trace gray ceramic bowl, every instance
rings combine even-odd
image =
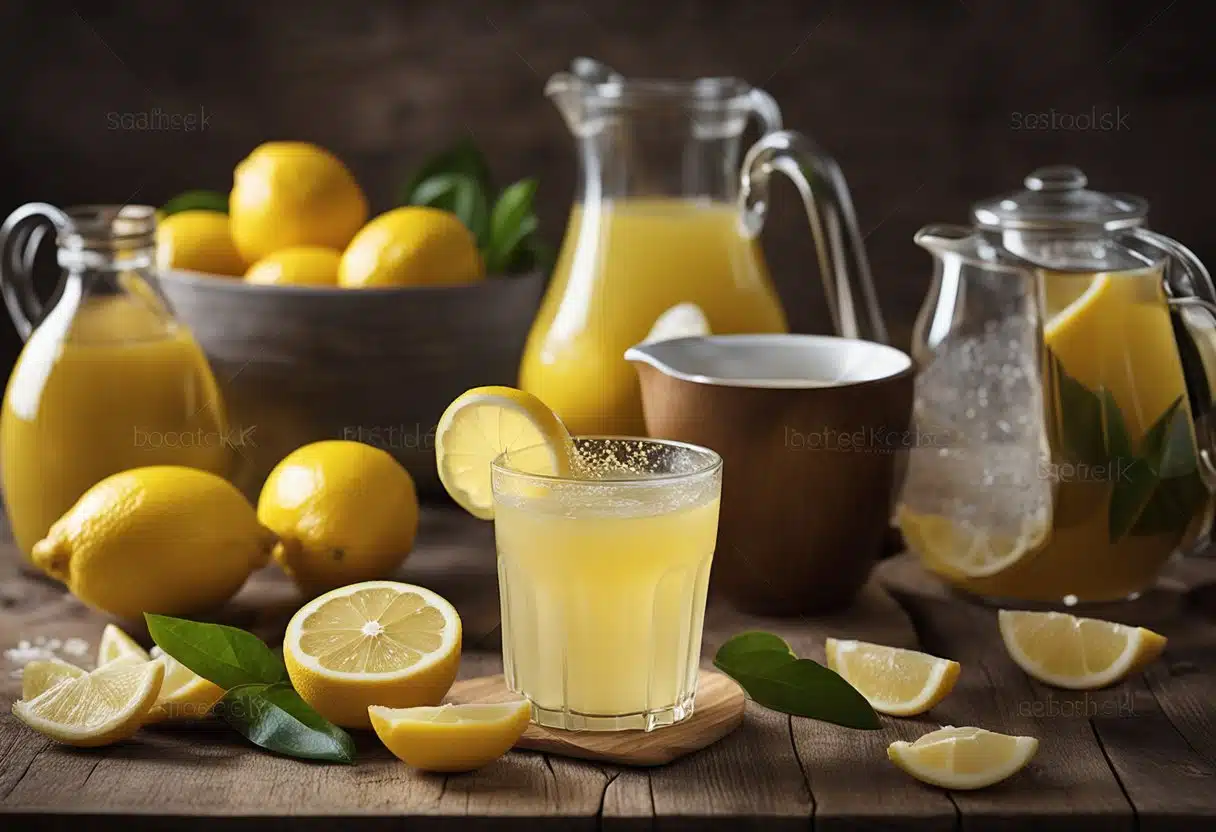
[[[251,285],[237,279],[180,271],[162,271],[158,283],[180,320],[189,326],[207,355],[226,398],[232,429],[228,438],[235,453],[234,482],[253,499],[268,473],[282,457],[305,443],[326,439],[354,439],[386,449],[408,468],[422,494],[442,494],[434,463],[434,427],[446,406],[469,387],[491,384],[515,385],[524,342],[546,284],[543,274],[491,278],[469,286],[353,290]]]

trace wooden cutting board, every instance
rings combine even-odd
[[[660,766],[711,745],[729,734],[742,723],[746,705],[745,694],[738,684],[721,673],[701,669],[693,715],[684,721],[655,731],[575,732],[530,725],[515,747],[583,759],[640,767]],[[502,674],[457,681],[446,698],[453,703],[505,701],[520,698],[507,688]]]

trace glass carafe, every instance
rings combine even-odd
[[[228,458],[225,415],[215,380],[204,355],[187,328],[176,321],[150,279],[155,260],[155,215],[148,206],[87,206],[62,211],[50,205],[30,204],[15,211],[0,228],[0,289],[19,334],[26,342],[9,379],[0,416],[0,473],[6,512],[19,548],[26,553],[86,490],[112,473],[150,465],[184,465],[226,474]],[[54,235],[63,274],[50,304],[45,308],[35,292],[31,274],[39,242]]]
[[[803,135],[781,130],[781,114],[771,96],[734,78],[707,78],[694,81],[627,80],[597,62],[581,58],[570,72],[551,77],[545,91],[560,110],[576,142],[582,177],[551,283],[526,344],[519,383],[554,408],[574,434],[645,434],[637,377],[623,357],[624,351],[644,338],[661,313],[684,301],[699,305],[715,333],[787,331],[787,320],[771,281],[757,239],[767,211],[770,175],[779,170],[793,179],[806,203],[833,322],[840,334],[882,341],[886,339],[849,193],[839,168]],[[742,135],[751,117],[758,118],[764,135],[740,163]]]
[[[975,205],[972,227],[929,226],[915,240],[935,257],[935,278],[914,333],[913,355],[919,365],[914,412],[920,442],[912,452],[897,515],[905,539],[927,567],[955,587],[986,598],[1052,606],[1126,599],[1148,588],[1171,555],[1193,549],[1210,524],[1212,475],[1207,417],[1211,409],[1213,285],[1203,265],[1181,245],[1143,227],[1148,205],[1137,197],[1088,191],[1084,175],[1073,167],[1035,170],[1026,180],[1027,190]]]

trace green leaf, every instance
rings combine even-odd
[[[1131,439],[1120,410],[1111,391],[1101,386],[1098,392],[1103,416],[1106,459],[1114,462],[1120,460],[1131,460],[1134,456]]]
[[[410,196],[409,204],[428,206],[448,211],[456,215],[475,237],[480,248],[484,249],[489,233],[489,209],[486,194],[481,185],[472,177],[459,173],[447,173],[433,176],[423,181]]]
[[[256,636],[237,628],[152,614],[144,614],[150,634],[159,647],[190,670],[226,690],[249,684],[272,684],[289,680],[281,659]]]
[[[1111,543],[1118,543],[1130,532],[1151,498],[1159,483],[1158,477],[1150,465],[1142,459],[1132,459],[1121,465],[1114,473],[1114,483],[1111,493],[1108,510],[1108,536]]]
[[[1197,459],[1188,412],[1178,398],[1173,404],[1163,439],[1155,456],[1149,458],[1149,462],[1162,480],[1186,475],[1197,470]]]
[[[229,690],[218,705],[218,714],[232,727],[256,745],[277,753],[298,758],[351,764],[355,762],[356,752],[352,738],[346,732],[326,720],[305,702],[287,682],[272,684],[246,684]]]
[[[767,651],[773,651],[787,655],[796,657],[786,641],[777,635],[762,631],[748,631],[735,636],[722,645],[716,653],[715,662],[723,661],[729,664],[738,656],[748,653]]]
[[[779,637],[766,633],[755,632],[742,634],[723,645],[715,656],[714,665],[737,681],[757,704],[775,711],[824,721],[851,728],[870,730],[881,728],[877,715],[864,697],[837,673],[809,659],[798,658]]]
[[[1130,531],[1131,535],[1150,535],[1181,532],[1186,529],[1205,500],[1209,499],[1208,492],[1197,471],[1183,476],[1160,481],[1156,489]]]
[[[1054,353],[1052,359],[1055,363],[1054,373],[1058,387],[1060,430],[1064,453],[1070,462],[1098,467],[1107,461],[1104,433],[1102,399],[1068,374]]]
[[[506,271],[522,245],[537,230],[539,222],[533,211],[533,201],[537,186],[536,179],[525,179],[508,186],[499,196],[491,212],[489,243],[486,255],[486,269],[492,273],[502,273]]]
[[[178,195],[166,202],[160,209],[162,214],[166,216],[189,210],[207,210],[226,214],[229,212],[228,195],[217,192],[206,190],[191,190]]]
[[[438,153],[426,161],[414,174],[401,191],[398,202],[402,205],[419,204],[413,201],[412,197],[423,182],[437,175],[454,173],[469,177],[478,183],[483,194],[493,193],[494,189],[489,166],[485,158],[470,137],[466,136],[457,142],[453,146]]]

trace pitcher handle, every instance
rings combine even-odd
[[[37,295],[32,281],[34,261],[37,251],[49,232],[53,230],[57,233],[69,227],[69,216],[54,206],[43,203],[29,203],[15,210],[0,227],[0,290],[17,332],[24,342],[28,338],[45,313],[44,307]]]
[[[1141,228],[1130,231],[1132,247],[1148,254],[1167,254],[1163,280],[1169,308],[1177,313],[1181,327],[1191,339],[1199,353],[1199,372],[1203,383],[1200,397],[1190,396],[1200,475],[1210,494],[1216,494],[1216,412],[1216,325],[1216,289],[1206,268],[1196,255],[1180,243],[1164,235]],[[1211,548],[1210,529],[1205,529],[1200,538],[1208,538],[1205,544],[1193,546],[1185,553],[1189,555],[1216,555],[1216,549]],[[1202,326],[1188,313],[1200,313],[1207,323]],[[1205,362],[1203,354],[1206,350],[1213,357]],[[1183,367],[1185,377],[1187,368],[1185,360]]]
[[[753,237],[761,232],[768,209],[771,174],[778,170],[792,180],[800,193],[811,225],[823,285],[835,331],[843,337],[859,338],[886,344],[888,337],[878,304],[868,260],[847,184],[837,163],[805,135],[794,131],[778,130],[761,137],[749,150],[743,164],[739,202],[744,233]]]

